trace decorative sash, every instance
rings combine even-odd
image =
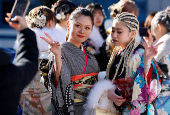
[[[120,90],[121,95],[122,93],[122,98],[123,96],[126,100],[126,102],[122,104],[124,105],[121,106],[127,106],[128,104],[128,108],[130,111],[131,105],[130,104],[132,99],[132,95],[134,82],[135,79],[131,77],[129,78],[125,78],[127,79],[123,78],[117,79],[113,81],[113,85],[114,83]]]
[[[92,86],[93,88],[93,84],[98,81],[98,73],[91,73],[87,74],[84,74],[72,76],[71,78],[73,82],[74,86],[73,85],[74,95],[74,103],[83,102],[85,102],[87,96],[91,88]]]

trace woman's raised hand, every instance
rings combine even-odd
[[[60,56],[61,57],[61,48],[59,42],[56,42],[52,40],[52,38],[48,34],[44,32],[44,33],[47,36],[47,38],[44,37],[39,37],[45,41],[50,45],[49,50],[56,56]],[[47,38],[49,38],[47,39]]]
[[[154,56],[156,56],[158,52],[157,50],[158,48],[163,42],[158,43],[157,45],[152,45],[155,44],[156,41],[154,41],[151,45],[151,46],[146,48],[145,50],[144,57],[145,60],[143,61],[147,60],[151,60]]]
[[[108,97],[107,95],[108,99],[109,99],[113,101],[117,106],[120,106],[127,100],[122,98],[124,97],[119,96],[116,94],[115,93],[115,89],[110,90],[108,92]]]

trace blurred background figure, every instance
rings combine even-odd
[[[110,10],[110,14],[111,18],[113,18],[117,16],[116,15],[121,13],[122,12],[127,12],[132,13],[138,17],[139,13],[139,10],[134,1],[130,0],[121,0],[115,4],[111,5],[110,5],[108,9]],[[110,25],[112,25],[112,21],[114,20],[111,19],[110,20],[106,20],[105,25],[106,30],[107,28],[107,33],[110,34],[111,30]]]
[[[17,38],[19,47],[18,48],[16,52],[16,55],[13,64],[10,61],[10,55],[4,52],[0,49],[0,73],[1,77],[0,84],[1,89],[0,102],[0,110],[2,115],[17,115],[17,107],[19,103],[20,95],[22,91],[25,87],[33,78],[37,72],[38,68],[38,50],[36,40],[36,36],[34,32],[29,29],[26,23],[25,18],[18,16],[15,17],[13,21],[18,21],[18,25],[8,21],[11,16],[11,14],[7,14],[8,18],[5,18],[11,27],[18,31],[18,35]]]
[[[153,18],[157,12],[153,12],[149,14],[146,18],[145,22],[144,23],[144,27],[147,28],[151,29],[151,22]]]
[[[39,62],[40,62],[48,67],[48,63],[44,63],[47,62],[48,62],[48,58],[49,52],[48,53],[49,48],[47,43],[40,38],[40,37],[45,36],[44,33],[45,32],[52,36],[54,41],[61,42],[62,42],[62,39],[58,36],[60,36],[60,34],[56,29],[55,27],[56,23],[56,18],[54,14],[51,10],[51,9],[45,6],[38,6],[40,7],[36,7],[30,11],[26,19],[27,19],[27,23],[30,28],[36,33],[37,40],[39,51]],[[51,103],[50,99],[51,95],[49,91],[45,88],[44,84],[45,84],[48,78],[48,75],[44,75],[44,73],[40,71],[40,72],[41,73],[38,72],[36,76],[32,81],[24,90],[21,96],[20,104],[22,111],[23,114],[30,114],[47,115],[51,114]],[[44,76],[41,80],[41,78],[40,74]]]
[[[158,12],[153,18],[151,22],[151,35],[149,31],[148,30],[149,34],[149,40],[147,41],[153,41],[153,39],[152,37],[153,35],[156,40],[157,41],[155,45],[160,44],[158,43],[164,42],[158,49],[158,53],[155,57],[156,61],[163,64],[166,64],[168,70],[164,69],[166,68],[161,68],[161,65],[160,67],[166,76],[167,77],[160,77],[160,78],[162,82],[161,92],[158,96],[155,103],[155,108],[158,115],[162,114],[169,114],[170,112],[169,108],[170,107],[166,106],[170,104],[169,98],[170,100],[170,44],[169,46],[170,42],[170,7],[165,8],[167,9]],[[148,43],[148,46],[152,44],[150,43]],[[165,70],[167,71],[164,71]]]
[[[69,18],[71,13],[75,10],[76,6],[75,4],[70,1],[64,0],[57,0],[59,1],[55,2],[51,9],[54,13],[56,17],[57,24],[56,25],[56,29],[60,32],[61,36],[60,34],[59,38],[62,39],[62,42],[66,41],[67,26],[67,22]]]
[[[38,6],[40,7],[36,7],[30,11],[27,17],[26,16],[27,23],[29,27],[30,28],[34,31],[35,31],[37,38],[38,47],[40,52],[48,51],[48,44],[41,39],[40,36],[44,36],[44,32],[45,32],[51,35],[55,41],[62,42],[62,39],[60,37],[56,37],[60,35],[60,34],[55,28],[56,22],[56,18],[54,14],[48,7],[44,6]]]
[[[4,10],[0,10],[0,18],[1,16],[0,25],[0,47],[3,48],[9,49],[12,48],[16,37],[17,32],[9,27],[9,26],[3,18],[6,14],[6,12],[11,12],[12,7],[14,3],[14,0],[1,0],[0,8]],[[159,11],[166,8],[170,3],[170,1],[168,0],[155,0],[157,1],[149,0],[133,0],[138,8],[139,10],[139,14],[138,19],[140,23],[140,26],[143,25],[144,22],[148,14],[155,11]],[[120,0],[109,1],[103,0],[68,0],[70,1],[76,5],[76,6],[80,6],[80,5],[84,7],[91,3],[96,3],[100,4],[105,11],[107,18],[105,19],[106,21],[110,19],[110,12],[108,9],[108,8],[111,4],[119,2]],[[35,7],[42,5],[49,6],[47,7],[51,8],[51,5],[55,3],[58,0],[30,0],[30,5],[27,13]],[[9,53],[12,53],[13,55],[13,51]],[[108,27],[110,27],[109,25]],[[106,29],[108,29],[107,27]]]
[[[106,65],[103,64],[104,60],[108,57],[105,57],[105,48],[102,48],[102,46],[105,41],[107,37],[106,31],[104,25],[104,20],[106,17],[103,9],[102,6],[96,3],[92,3],[88,5],[87,4],[86,9],[88,9],[93,15],[94,21],[94,25],[91,33],[89,37],[90,38],[86,40],[84,44],[84,45],[87,49],[89,51],[96,57],[100,67],[101,72],[102,71],[106,69]]]
[[[151,29],[151,22],[153,18],[157,12],[153,12],[149,14],[146,19],[144,23],[144,28],[147,28],[149,32]],[[151,43],[156,39],[149,39],[149,36],[143,36],[143,40],[141,44],[141,45],[145,47],[145,48],[148,47],[148,43],[150,47]],[[148,31],[146,35],[150,35],[148,33]]]

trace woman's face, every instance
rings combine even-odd
[[[94,10],[93,14],[94,22],[94,26],[99,27],[102,25],[104,18],[102,11],[99,9],[95,9],[97,10]]]
[[[68,28],[69,34],[69,36],[68,41],[74,44],[78,44],[77,43],[79,44],[87,40],[89,37],[91,33],[92,27],[92,21],[90,17],[88,16],[81,15],[76,19],[74,20],[69,22],[69,24],[70,24]]]
[[[126,26],[124,22],[116,20],[114,20],[112,25],[112,29],[111,36],[113,43],[113,45],[117,46],[121,46],[123,50],[125,47],[126,49],[126,47],[131,40],[134,36],[135,35],[131,35],[133,34],[131,33],[135,31],[130,32],[129,28]]]

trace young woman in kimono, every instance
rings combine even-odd
[[[139,28],[139,24],[136,16],[131,13],[124,12],[119,14],[114,18],[112,26],[112,31],[111,35],[113,44],[115,47],[113,51],[107,67],[106,74],[106,80],[101,80],[95,84],[93,89],[92,89],[90,94],[89,94],[87,103],[85,106],[86,110],[87,110],[85,114],[89,114],[89,111],[99,107],[98,103],[101,95],[104,95],[103,100],[100,105],[100,109],[108,110],[116,114],[118,114],[114,107],[112,107],[114,102],[115,106],[120,113],[124,115],[134,115],[132,114],[139,115],[145,115],[153,112],[151,103],[156,97],[159,91],[158,86],[160,86],[159,79],[156,68],[151,59],[157,54],[157,49],[161,42],[155,46],[149,47],[145,49],[138,43],[136,41],[136,34]],[[115,90],[117,87],[121,94],[120,96],[117,92],[117,95]],[[152,79],[148,82],[149,77]]]
[[[57,0],[57,2],[55,2],[51,9],[54,13],[55,14],[57,23],[55,27],[56,28],[59,33],[60,31],[61,36],[60,34],[60,39],[62,39],[62,42],[66,41],[66,38],[65,38],[67,31],[67,22],[72,12],[76,9],[76,5],[72,2],[67,0]]]
[[[158,54],[154,57],[156,61],[167,65],[168,72],[167,73],[163,73],[165,74],[167,78],[162,78],[161,91],[159,95],[157,97],[155,105],[156,113],[159,115],[161,114],[166,115],[170,115],[170,80],[170,45],[169,47],[170,41],[170,7],[167,7],[166,9],[157,13],[154,17],[151,22],[151,35],[149,31],[148,32],[150,36],[148,41],[153,41],[152,35],[154,36],[156,41],[157,41],[156,44],[158,44],[163,41],[164,43],[160,46],[158,50]],[[152,43],[148,42],[148,46],[149,45]],[[161,69],[163,69],[162,67]]]
[[[97,62],[94,56],[87,51],[81,43],[88,39],[89,36],[91,32],[93,25],[93,17],[89,10],[80,7],[73,11],[67,23],[67,25],[68,31],[66,37],[67,42],[63,42],[61,45],[57,42],[54,42],[48,34],[44,34],[49,38],[47,39],[43,37],[42,38],[51,46],[49,50],[53,53],[54,57],[50,64],[49,81],[49,88],[52,94],[51,98],[52,108],[52,112],[53,114],[62,115],[81,115],[83,111],[83,107],[81,106],[85,103],[84,102],[89,90],[92,86],[97,80],[97,76],[99,71],[99,67]]]
[[[55,28],[56,23],[56,19],[54,14],[51,10],[51,9],[45,6],[38,6],[31,10],[27,16],[27,24],[31,30],[32,30],[35,32],[37,41],[37,45],[39,50],[39,62],[41,62],[41,60],[48,60],[48,54],[49,56],[48,49],[49,51],[48,45],[45,41],[40,38],[40,36],[45,36],[44,33],[44,31],[48,33],[51,37],[52,35],[53,40],[57,40],[61,43],[61,39],[59,39],[55,36],[59,35],[59,33]],[[50,98],[51,96],[49,91],[44,87],[44,83],[40,82],[41,78],[41,75],[39,74],[44,74],[39,71],[38,72],[37,74],[31,82],[23,91],[21,95],[20,104],[22,111],[23,114],[27,114],[30,115],[34,114],[43,115],[51,115],[52,111],[51,110],[51,103]]]
[[[102,6],[96,3],[91,3],[86,6],[86,10],[87,8],[93,15],[94,20],[94,24],[93,29],[89,37],[90,38],[86,40],[84,44],[84,45],[87,49],[91,53],[95,56],[98,62],[100,67],[100,71],[105,71],[107,66],[108,60],[109,60],[106,55],[105,50],[105,46],[103,46],[103,44],[105,41],[107,37],[106,31],[104,25],[104,18],[106,17],[103,9]]]

